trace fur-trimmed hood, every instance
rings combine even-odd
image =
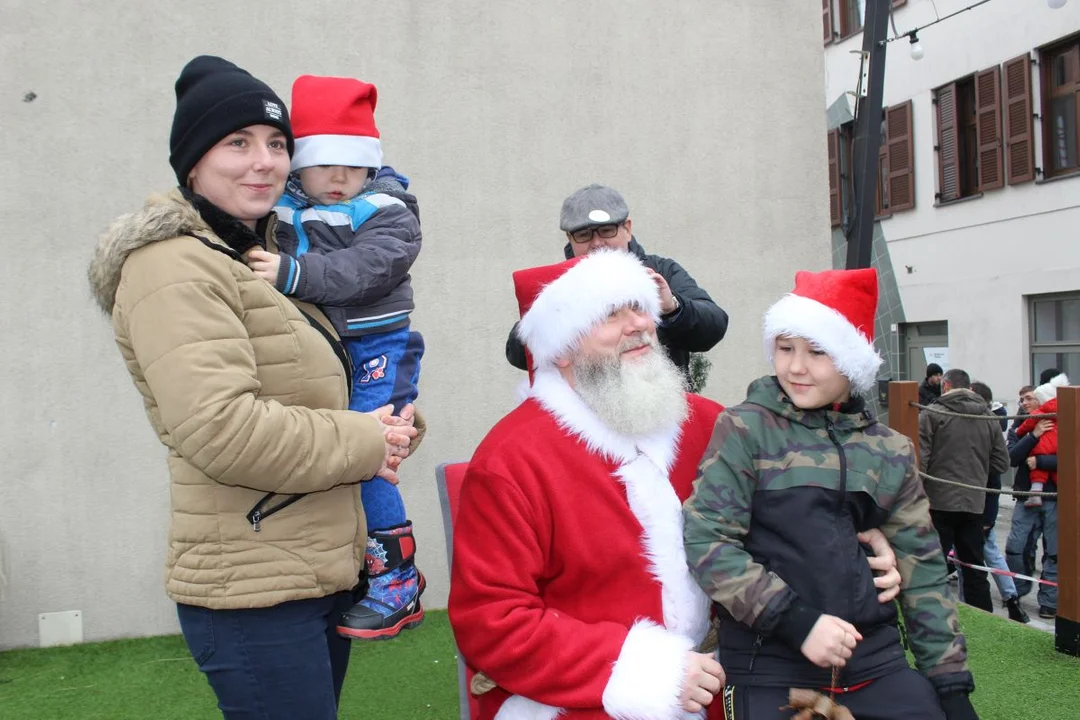
[[[111,315],[124,263],[132,252],[151,243],[170,239],[188,233],[208,233],[209,227],[194,206],[185,199],[178,188],[165,194],[149,196],[141,211],[122,215],[116,219],[101,237],[96,248],[88,270],[88,279],[96,301],[104,313]]]

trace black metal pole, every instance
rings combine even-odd
[[[878,171],[878,157],[880,148],[888,23],[892,0],[866,0],[862,50],[866,59],[867,77],[864,81],[865,96],[856,98],[856,122],[853,155],[855,213],[848,230],[848,249],[846,269],[871,268]]]

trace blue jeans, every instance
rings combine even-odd
[[[417,386],[424,347],[422,336],[406,327],[394,331],[347,338],[343,342],[354,366],[354,379],[349,409],[361,412],[371,411],[391,403],[396,413],[417,398]],[[378,477],[361,484],[361,496],[369,532],[400,526],[406,522],[407,515],[399,489],[384,479]]]
[[[268,608],[221,610],[178,604],[177,611],[183,636],[201,672],[205,674],[217,697],[219,707],[225,720],[291,720],[297,718],[316,720],[336,720],[338,703],[349,660],[350,642],[337,634],[336,627],[339,616],[353,605],[352,592],[341,592],[327,597],[287,602]]]
[[[1041,534],[1043,539],[1042,579],[1053,582],[1057,582],[1057,501],[1051,498],[1043,498],[1043,505],[1034,507],[1027,507],[1020,503],[1014,508],[1010,533],[1006,545],[1006,560],[1010,569],[1016,572],[1033,576],[1035,569],[1034,561],[1037,537]],[[1037,596],[1039,606],[1057,610],[1057,588],[1040,584]],[[1017,593],[1022,597],[1030,593],[1032,585],[1030,581],[1015,579]]]
[[[996,544],[994,533],[992,529],[986,535],[983,550],[985,565],[991,568],[1008,571],[1009,567],[1001,551]],[[1017,589],[1013,578],[994,574],[990,574],[998,588],[1003,600],[1007,600],[1018,597]]]

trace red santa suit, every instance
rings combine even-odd
[[[686,421],[646,436],[628,437],[610,429],[547,361],[542,342],[525,341],[531,352],[542,351],[530,397],[495,426],[476,450],[464,481],[455,527],[449,614],[459,648],[468,665],[486,674],[498,687],[480,697],[480,720],[624,718],[665,720],[690,717],[679,704],[688,652],[698,645],[708,630],[710,601],[689,575],[683,546],[681,503],[687,498],[721,406],[709,400],[689,394]],[[625,301],[626,287],[612,287],[610,303],[600,303],[601,318]],[[655,287],[642,270],[644,306],[656,310]],[[580,336],[581,327],[569,331],[570,341]]]

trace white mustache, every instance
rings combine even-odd
[[[648,346],[655,349],[655,338],[647,333],[643,332],[638,335],[629,337],[623,340],[617,349],[620,353],[634,350],[641,347]]]

